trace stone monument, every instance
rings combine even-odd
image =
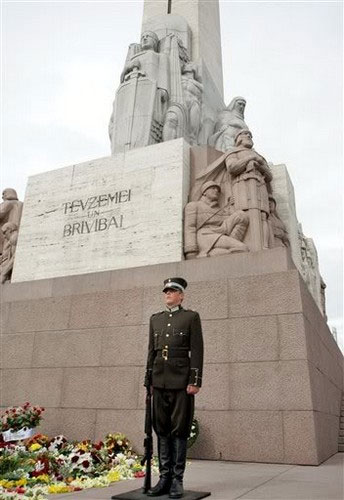
[[[13,268],[15,251],[17,242],[18,230],[20,223],[23,203],[19,201],[15,190],[11,188],[7,188],[3,190],[2,197],[3,201],[0,205],[0,267],[1,283],[3,283],[10,280],[11,278]]]
[[[304,236],[297,219],[292,185],[284,165],[273,165],[253,149],[253,139],[244,119],[245,99],[237,96],[226,109],[223,96],[219,6],[218,0],[145,1],[140,43],[130,45],[116,94],[110,124],[111,156],[29,177],[11,281],[2,288],[3,406],[19,404],[26,400],[47,407],[43,433],[63,434],[72,439],[100,439],[108,432],[120,431],[126,433],[138,451],[142,450],[144,406],[143,376],[150,315],[161,308],[158,292],[166,276],[180,275],[188,279],[190,292],[186,307],[197,308],[204,324],[205,350],[204,384],[196,400],[196,414],[200,424],[200,437],[191,454],[195,458],[317,465],[337,451],[340,403],[343,384],[343,357],[325,322],[324,284],[318,271],[318,259],[312,240]],[[13,262],[18,222],[3,218],[5,238],[3,267]],[[10,207],[21,207],[15,197]]]
[[[268,196],[271,191],[272,174],[266,160],[253,149],[252,133],[247,129],[243,129],[235,135],[235,147],[226,152],[197,175],[195,182],[191,189],[191,197],[196,200],[199,196],[200,190],[203,183],[212,180],[218,182],[223,191],[222,204],[229,203],[234,211],[245,211],[249,221],[249,228],[246,239],[249,250],[256,251],[269,248],[269,233],[268,218],[270,213]]]

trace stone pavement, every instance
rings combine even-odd
[[[210,499],[217,500],[268,500],[344,500],[344,453],[338,453],[319,466],[304,466],[252,463],[242,463],[194,460],[188,465],[185,484],[188,490],[211,491]],[[119,482],[108,488],[87,490],[81,492],[61,495],[48,495],[52,499],[93,500],[110,499],[112,495],[136,489],[142,485],[142,479]]]

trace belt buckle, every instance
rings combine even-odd
[[[168,348],[164,348],[163,350],[162,348],[162,357],[164,360],[168,360]]]

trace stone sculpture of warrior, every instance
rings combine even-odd
[[[251,250],[259,250],[269,248],[269,229],[267,220],[269,213],[269,201],[268,196],[271,192],[272,173],[265,159],[253,149],[252,133],[248,130],[243,130],[237,134],[235,141],[235,148],[226,157],[225,163],[231,178],[232,197],[235,210],[241,210],[248,211],[250,219],[250,245]]]
[[[219,204],[219,200],[221,189],[220,185],[212,181],[208,181],[202,187],[201,200],[188,203],[185,208],[184,239],[184,251],[186,259],[198,257],[204,257],[239,252],[245,252],[249,250],[247,246],[242,242],[245,236],[249,221],[248,215],[242,211],[232,211],[230,205],[221,208]]]
[[[147,31],[142,34],[140,44],[131,44],[123,71],[121,75],[121,85],[117,91],[112,114],[109,125],[109,131],[112,154],[154,143],[161,142],[164,117],[167,109],[170,89],[170,64],[169,55],[164,52],[159,52],[159,39],[155,32]]]
[[[244,241],[252,252],[269,248],[269,227],[267,222],[269,213],[269,201],[268,196],[271,192],[272,173],[265,159],[253,149],[252,133],[247,129],[237,133],[235,147],[225,153],[205,168],[196,178],[192,185],[190,197],[191,201],[196,201],[200,198],[202,186],[205,182],[212,181],[217,182],[221,187],[221,194],[220,205],[222,205],[230,198],[233,211],[245,211],[249,217],[249,231]]]

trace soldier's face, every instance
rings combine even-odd
[[[207,198],[212,201],[216,201],[219,199],[220,195],[220,191],[218,187],[214,186],[211,186],[213,187],[208,188],[205,193]]]
[[[171,307],[175,307],[181,304],[183,300],[184,296],[184,294],[180,291],[172,289],[167,289],[164,293],[164,301],[167,306],[171,308]]]

